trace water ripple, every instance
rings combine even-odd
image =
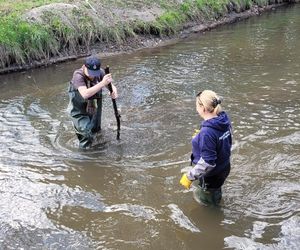
[[[281,225],[281,238],[273,238],[272,240],[278,243],[265,244],[255,241],[258,238],[254,237],[257,236],[257,227],[258,223],[260,224],[259,229],[259,239],[264,238],[263,235],[265,232],[267,227],[272,226],[262,222],[254,222],[254,235],[251,239],[246,237],[232,236],[226,237],[224,240],[227,247],[235,249],[241,249],[245,250],[252,249],[264,249],[268,250],[283,249],[297,250],[299,248],[300,234],[300,216],[293,216],[288,219],[284,220]]]
[[[189,219],[179,208],[176,204],[169,204],[168,207],[171,211],[171,218],[175,223],[181,227],[191,231],[192,232],[197,233],[201,231],[189,220]]]

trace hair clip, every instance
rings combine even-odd
[[[212,104],[212,105],[215,109],[217,106],[217,105],[221,104],[221,99],[215,98],[214,97]]]

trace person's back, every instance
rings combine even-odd
[[[230,160],[232,141],[232,134],[231,123],[226,113],[222,109],[220,105],[221,101],[214,91],[206,90],[199,93],[196,98],[196,109],[199,114],[204,120],[201,125],[200,131],[192,140],[192,154],[191,158],[192,162],[195,166],[181,177],[180,183],[187,188],[190,188],[192,181],[199,180],[199,187],[196,191],[196,195],[203,203],[211,203],[215,205],[219,204],[222,195],[221,188],[230,171]]]
[[[200,159],[200,151],[203,154],[207,153],[206,155],[202,155],[206,162],[216,163],[214,169],[210,172],[206,175],[212,175],[219,172],[223,170],[225,166],[229,164],[230,160],[231,153],[232,139],[230,129],[231,131],[231,123],[225,111],[221,111],[216,117],[203,121],[201,127],[201,133],[194,137],[192,141],[192,148],[194,157],[193,162],[195,165]],[[211,154],[210,148],[214,149],[216,146],[216,155]],[[200,149],[199,146],[199,142],[200,144]]]

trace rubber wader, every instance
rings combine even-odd
[[[222,196],[222,193],[221,188],[215,189],[203,189],[202,187],[198,186],[193,192],[194,199],[199,203],[202,203],[206,205],[210,205],[217,206],[220,204]]]
[[[96,112],[92,115],[86,112],[87,105],[85,100],[81,96],[78,91],[74,90],[72,86],[70,85],[69,93],[70,97],[70,101],[68,109],[72,118],[73,125],[75,129],[75,132],[78,138],[79,142],[79,148],[89,148],[94,140],[97,132],[101,131],[102,102],[102,94],[99,94],[97,99],[90,100],[94,106]]]

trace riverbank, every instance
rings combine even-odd
[[[26,5],[19,2],[5,1],[0,8],[0,74],[19,71],[74,59],[96,53],[105,56],[118,53],[130,52],[137,49],[158,46],[187,36],[192,33],[201,32],[212,29],[220,25],[235,22],[283,5],[294,3],[300,1],[266,1],[236,0],[232,1],[226,0],[189,0],[185,1],[173,0],[165,0],[156,5],[148,1],[140,1],[136,0],[126,1],[101,1],[97,0],[91,1],[55,1],[26,1]]]

